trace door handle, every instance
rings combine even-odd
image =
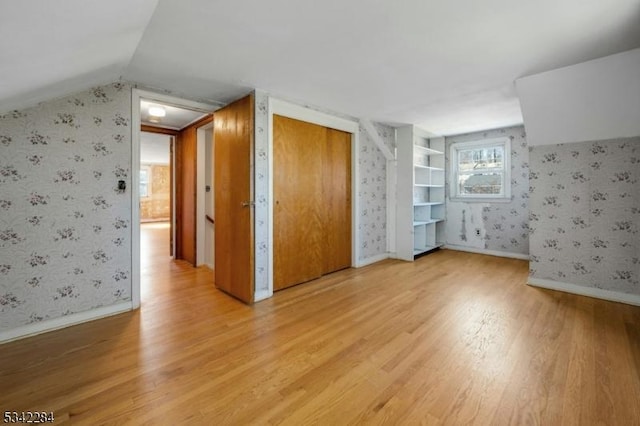
[[[256,204],[255,203],[254,201],[245,201],[241,203],[242,208],[243,207],[252,207]]]

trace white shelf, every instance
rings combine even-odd
[[[397,144],[396,152],[397,156],[396,229],[396,253],[398,258],[412,262],[416,256],[440,247],[446,239],[445,234],[445,175],[447,166],[445,160],[445,137],[436,136],[413,125],[396,128]]]
[[[441,243],[439,243],[434,246],[415,247],[413,252],[415,257],[415,255],[418,255],[430,251],[443,246],[445,244]]]
[[[427,166],[426,166],[419,164],[414,164],[414,167],[417,168],[425,169],[429,169],[433,171],[444,171],[444,169],[442,168]]]
[[[414,221],[413,224],[414,227],[419,226],[437,223],[438,222],[444,221],[444,219],[430,219],[432,220],[424,221]]]
[[[421,202],[417,203],[413,203],[414,207],[423,206],[431,206],[442,205],[445,203],[443,202]]]
[[[416,148],[424,154],[427,155],[444,155],[444,152],[439,151],[429,148],[418,145],[414,145],[414,148]]]

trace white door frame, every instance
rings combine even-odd
[[[269,216],[268,237],[269,241],[268,248],[268,287],[267,294],[261,294],[257,300],[273,296],[274,286],[274,192],[273,147],[273,115],[275,114],[346,132],[351,134],[351,167],[352,231],[351,239],[352,243],[351,266],[356,267],[360,266],[359,256],[360,252],[359,243],[360,239],[359,220],[359,199],[358,195],[360,186],[358,178],[359,174],[359,126],[358,122],[328,114],[278,99],[269,97],[268,108],[268,158]]]
[[[197,193],[196,208],[196,266],[200,266],[206,264],[205,255],[205,235],[207,223],[205,218],[206,212],[205,200],[206,198],[206,192],[205,188],[206,182],[206,163],[207,159],[205,158],[206,130],[213,128],[213,122],[210,122],[196,129],[197,139],[197,170],[196,189]]]
[[[132,239],[131,268],[131,296],[133,309],[139,308],[141,303],[140,278],[140,196],[139,192],[140,156],[140,131],[141,126],[140,109],[140,100],[143,99],[168,105],[209,113],[219,108],[222,104],[216,105],[188,100],[168,95],[135,88],[132,91],[132,113],[131,136],[132,144],[131,167],[131,200],[132,204],[131,221]]]

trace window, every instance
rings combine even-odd
[[[149,170],[148,168],[144,168],[140,170],[140,197],[147,197],[150,195],[149,186]]]
[[[452,143],[450,150],[451,171],[450,190],[451,198],[469,201],[505,201],[510,200],[510,138],[499,138],[477,141]]]

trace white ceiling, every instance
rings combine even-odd
[[[208,114],[206,113],[200,112],[155,102],[152,102],[142,99],[140,103],[140,109],[141,123],[154,126],[176,130],[180,130],[192,123],[202,118]],[[160,107],[164,109],[166,114],[165,117],[152,117],[149,113],[149,108],[154,106]]]
[[[459,0],[455,1],[415,0],[392,1],[382,0],[241,0],[230,2],[159,0],[138,0],[133,8],[131,1],[63,0],[24,0],[0,3],[0,109],[66,91],[78,90],[91,83],[124,78],[200,100],[230,101],[256,87],[280,96],[356,116],[392,123],[415,123],[434,133],[451,134],[521,123],[522,117],[513,81],[520,77],[640,47],[640,0]]]

